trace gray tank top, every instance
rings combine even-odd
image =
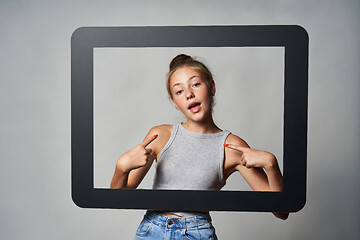
[[[160,153],[157,161],[156,172],[153,184],[153,189],[193,190],[219,190],[226,184],[223,179],[224,145],[226,139],[230,132],[226,130],[217,133],[201,134],[192,132],[184,128],[180,122],[172,127],[173,129],[170,138]]]

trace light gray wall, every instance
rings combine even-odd
[[[178,1],[54,1],[32,1],[2,1],[0,5],[0,122],[0,190],[0,239],[131,239],[145,211],[137,210],[107,210],[78,208],[71,200],[70,181],[70,38],[73,31],[80,26],[132,26],[155,25],[214,25],[297,24],[302,26],[308,31],[310,38],[308,164],[308,182],[307,203],[301,211],[291,215],[287,221],[277,220],[270,213],[212,212],[216,232],[221,239],[358,239],[360,235],[359,225],[360,179],[358,172],[360,166],[359,155],[359,98],[360,82],[359,57],[360,1]],[[219,125],[240,135],[244,132],[251,145],[278,148],[263,140],[259,141],[242,123],[238,125],[223,118],[221,91],[225,91],[227,82],[219,79],[231,79],[232,75],[223,76],[226,71],[222,67],[217,75],[218,99],[217,109]],[[99,186],[106,185],[107,168],[116,162],[110,154],[120,154],[126,148],[122,145],[116,153],[117,143],[112,143],[109,155],[99,146],[99,164],[97,168]],[[163,120],[158,116],[130,137],[129,147],[142,140],[144,132],[151,126]],[[156,99],[151,99],[167,108],[174,118],[165,120],[174,123],[179,119],[163,93]],[[248,116],[258,116],[257,112],[251,109],[245,117],[237,111],[236,117],[246,121]],[[214,69],[221,65],[209,56],[203,57]],[[101,145],[101,125],[99,125],[99,140]],[[113,134],[105,129],[105,133],[114,138]]]
[[[198,56],[200,60],[206,62],[213,74],[216,82],[216,92],[213,119],[219,127],[224,128],[244,138],[251,147],[274,152],[282,169],[283,118],[284,80],[284,47],[250,47],[246,48],[141,48],[137,49],[121,48],[95,48],[94,53],[94,119],[95,187],[108,188],[114,171],[114,161],[122,154],[140,143],[151,127],[162,123],[175,124],[187,119],[174,106],[168,99],[165,81],[169,63],[173,57],[180,53],[185,53]],[[233,174],[228,180],[224,189],[251,190],[240,174]],[[151,188],[154,172],[146,175],[139,188]],[[150,171],[155,171],[155,163]]]

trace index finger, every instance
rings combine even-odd
[[[146,147],[154,140],[158,137],[158,134],[155,135],[148,139],[146,139],[140,144],[145,148]]]
[[[244,150],[250,148],[248,147],[244,147],[236,145],[230,144],[224,144],[224,146],[238,151],[243,152]]]

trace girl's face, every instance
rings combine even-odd
[[[184,66],[173,73],[170,80],[170,89],[172,94],[174,106],[179,110],[189,119],[196,121],[201,121],[210,113],[211,109],[211,99],[215,93],[215,89],[214,85],[211,93],[209,93],[208,88],[206,84],[201,78],[200,73],[190,67]]]

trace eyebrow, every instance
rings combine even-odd
[[[200,77],[196,75],[194,75],[190,77],[187,81],[189,81],[196,77]],[[171,87],[174,88],[176,86],[182,84],[180,83],[176,83]]]

